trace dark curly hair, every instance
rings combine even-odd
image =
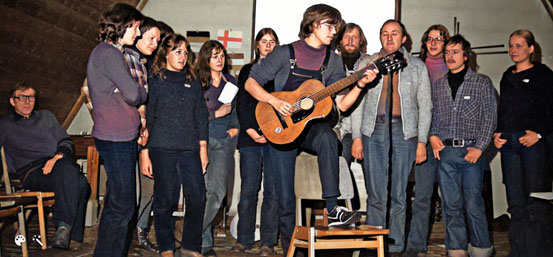
[[[164,78],[162,71],[166,69],[167,65],[167,56],[170,52],[174,50],[184,43],[188,53],[187,56],[187,62],[184,68],[186,75],[187,79],[191,81],[196,79],[193,69],[193,58],[191,58],[193,54],[192,50],[191,50],[189,41],[181,34],[171,34],[163,39],[161,43],[155,56],[151,70],[153,76]]]
[[[133,21],[138,21],[142,22],[144,20],[144,16],[135,8],[130,5],[123,3],[116,3],[107,11],[100,17],[99,22],[99,32],[97,36],[97,41],[102,42],[117,43],[118,40],[123,37],[125,33],[127,28],[131,26]]]

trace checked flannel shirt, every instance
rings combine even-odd
[[[485,149],[491,140],[492,135],[495,129],[497,121],[497,106],[495,90],[489,77],[485,75],[474,72],[469,68],[465,75],[464,80],[457,92],[455,100],[452,97],[447,75],[437,80],[432,97],[434,107],[432,113],[432,123],[430,136],[438,136],[442,141],[446,139],[453,139],[476,140],[475,147],[481,150]]]

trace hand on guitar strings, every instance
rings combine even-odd
[[[282,115],[286,117],[286,116],[290,116],[292,113],[292,105],[287,102],[278,98],[274,97],[273,99],[269,100],[269,104],[274,108]]]
[[[366,84],[371,83],[376,77],[378,73],[378,70],[373,69],[369,69],[364,72],[364,77],[360,80],[358,82],[358,87],[363,88],[364,88]]]

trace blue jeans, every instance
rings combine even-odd
[[[227,136],[226,138],[218,139],[210,137],[208,144],[208,152],[209,164],[206,172],[204,176],[206,188],[206,200],[203,224],[202,248],[209,248],[213,246],[213,240],[212,227],[211,223],[217,214],[224,198],[227,192],[227,179],[229,169],[234,169],[234,152],[236,148],[237,141],[237,137],[231,138]]]
[[[237,230],[238,234],[237,242],[246,246],[251,246],[254,242],[254,236],[256,219],[258,195],[263,173],[263,200],[261,212],[261,224],[260,229],[261,241],[261,245],[272,247],[277,244],[278,236],[278,202],[275,189],[274,172],[271,171],[272,165],[270,161],[269,148],[268,144],[263,146],[244,147],[240,148],[240,165],[241,183],[240,200],[238,206],[238,211],[239,217]]]
[[[419,252],[427,252],[427,238],[428,240],[430,226],[429,225],[432,198],[434,191],[434,184],[437,180],[439,161],[434,156],[430,143],[426,145],[427,159],[424,163],[415,166],[415,198],[411,205],[412,209],[412,218],[407,243],[407,249]]]
[[[104,199],[104,205],[98,230],[97,242],[94,251],[94,256],[100,257],[113,256],[126,256],[130,240],[127,240],[129,231],[128,227],[136,206],[136,179],[135,166],[137,158],[137,144],[135,140],[121,142],[117,142],[100,140],[95,138],[94,141],[97,149],[101,157],[104,161],[104,166],[107,174],[106,195]]]
[[[352,135],[350,132],[343,137],[341,142],[342,144],[342,155],[345,159],[348,164],[348,168],[350,166],[352,161],[353,161],[352,150],[352,146],[353,142]]]
[[[519,132],[517,133],[503,133],[501,136],[507,140],[501,149],[501,160],[503,176],[503,181],[506,187],[508,206],[508,210],[511,216],[509,227],[509,242],[511,247],[510,256],[514,257],[519,256],[553,256],[551,245],[553,238],[553,214],[551,205],[546,201],[533,198],[528,195],[533,192],[551,192],[552,186],[551,181],[547,175],[547,157],[545,149],[545,143],[541,140],[530,147],[523,146],[518,140],[526,132]]]
[[[450,146],[446,146],[440,153],[439,179],[442,199],[443,216],[446,227],[446,233],[445,244],[447,249],[456,250],[468,250],[467,227],[465,219],[468,221],[468,227],[470,235],[470,242],[472,246],[479,248],[488,248],[492,246],[490,240],[485,212],[485,208],[482,196],[482,189],[484,172],[481,158],[474,164],[468,162],[463,159],[467,152],[466,147],[460,148]]]
[[[181,185],[183,190],[186,209],[184,220],[182,238],[182,248],[189,250],[199,252],[201,248],[203,214],[205,206],[205,187],[199,152],[196,151],[188,152],[163,151],[162,149],[150,149],[150,156],[155,179],[154,182],[154,200],[153,205],[156,239],[159,251],[162,252],[175,249],[174,238],[174,221],[172,215],[173,211],[177,210],[180,195]]]
[[[404,251],[405,241],[406,191],[409,174],[415,158],[415,154],[417,143],[416,138],[404,139],[401,122],[396,122],[392,123],[392,136],[391,185],[391,189],[388,193],[389,168],[390,134],[388,124],[381,122],[376,122],[374,131],[370,137],[363,135],[362,137],[364,161],[364,175],[366,188],[368,196],[367,203],[367,216],[366,223],[370,225],[386,227],[386,219],[388,194],[390,198],[390,212],[389,216],[390,232],[389,237],[396,241],[388,247],[390,252],[400,252]]]
[[[298,152],[297,148],[285,150],[276,148],[271,144],[269,153],[275,174],[277,194],[279,207],[279,227],[281,235],[281,242],[285,256],[287,252],[295,225],[295,216],[296,206],[295,202],[294,179],[296,156]],[[319,176],[320,176],[322,188],[322,198],[330,198],[340,196],[339,185],[338,138],[328,123],[324,122],[312,122],[302,141],[300,147],[316,153],[318,157]]]

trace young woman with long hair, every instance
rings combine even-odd
[[[173,256],[175,247],[174,240],[174,222],[171,215],[176,209],[180,194],[181,184],[183,189],[186,208],[183,227],[181,256],[200,256],[203,212],[205,205],[205,189],[203,173],[208,163],[207,149],[208,123],[208,114],[201,87],[190,72],[191,63],[187,62],[189,42],[181,34],[172,34],[164,39],[154,61],[150,83],[149,99],[147,106],[147,127],[150,132],[150,138],[146,148],[141,151],[140,156],[141,174],[151,178],[155,176],[154,185],[154,197],[153,204],[155,232],[159,251],[162,256]]]
[[[251,67],[261,59],[265,58],[280,43],[274,29],[268,28],[262,28],[255,37],[255,58],[253,62],[246,65],[241,69],[238,80],[238,88],[237,112],[240,125],[240,134],[238,140],[238,146],[240,153],[240,167],[241,183],[240,198],[238,206],[238,235],[237,242],[230,251],[237,252],[242,252],[251,248],[254,242],[254,235],[256,223],[257,196],[260,189],[262,175],[263,173],[263,202],[261,212],[261,225],[260,229],[261,241],[260,256],[268,256],[274,253],[274,247],[278,239],[278,200],[276,194],[274,180],[274,174],[270,171],[271,165],[268,152],[269,147],[265,138],[260,132],[255,116],[255,109],[258,101],[249,94],[244,88],[245,83],[249,76]],[[270,81],[263,86],[269,92],[274,91],[274,81]]]
[[[203,88],[203,95],[205,99],[209,113],[209,133],[208,154],[210,162],[205,175],[206,193],[206,204],[203,225],[202,253],[206,256],[216,256],[213,246],[213,237],[211,229],[211,223],[215,217],[220,207],[227,190],[227,178],[228,170],[233,167],[239,125],[235,108],[236,98],[230,103],[222,103],[218,99],[225,86],[232,86],[227,83],[237,84],[236,80],[233,76],[229,74],[229,59],[225,47],[218,41],[211,40],[204,43],[201,48],[197,57],[195,70],[197,77]]]
[[[500,82],[500,99],[498,107],[498,120],[496,132],[493,137],[495,146],[500,149],[503,178],[507,193],[508,211],[511,215],[509,226],[509,241],[511,249],[509,256],[553,256],[553,249],[551,245],[553,241],[553,206],[546,201],[530,197],[530,193],[537,192],[552,192],[552,180],[548,173],[547,154],[546,150],[548,145],[546,138],[553,132],[553,88],[551,82],[553,78],[553,71],[547,66],[532,60],[536,50],[536,44],[534,36],[530,30],[517,30],[509,36],[509,56],[515,64],[506,70]]]

